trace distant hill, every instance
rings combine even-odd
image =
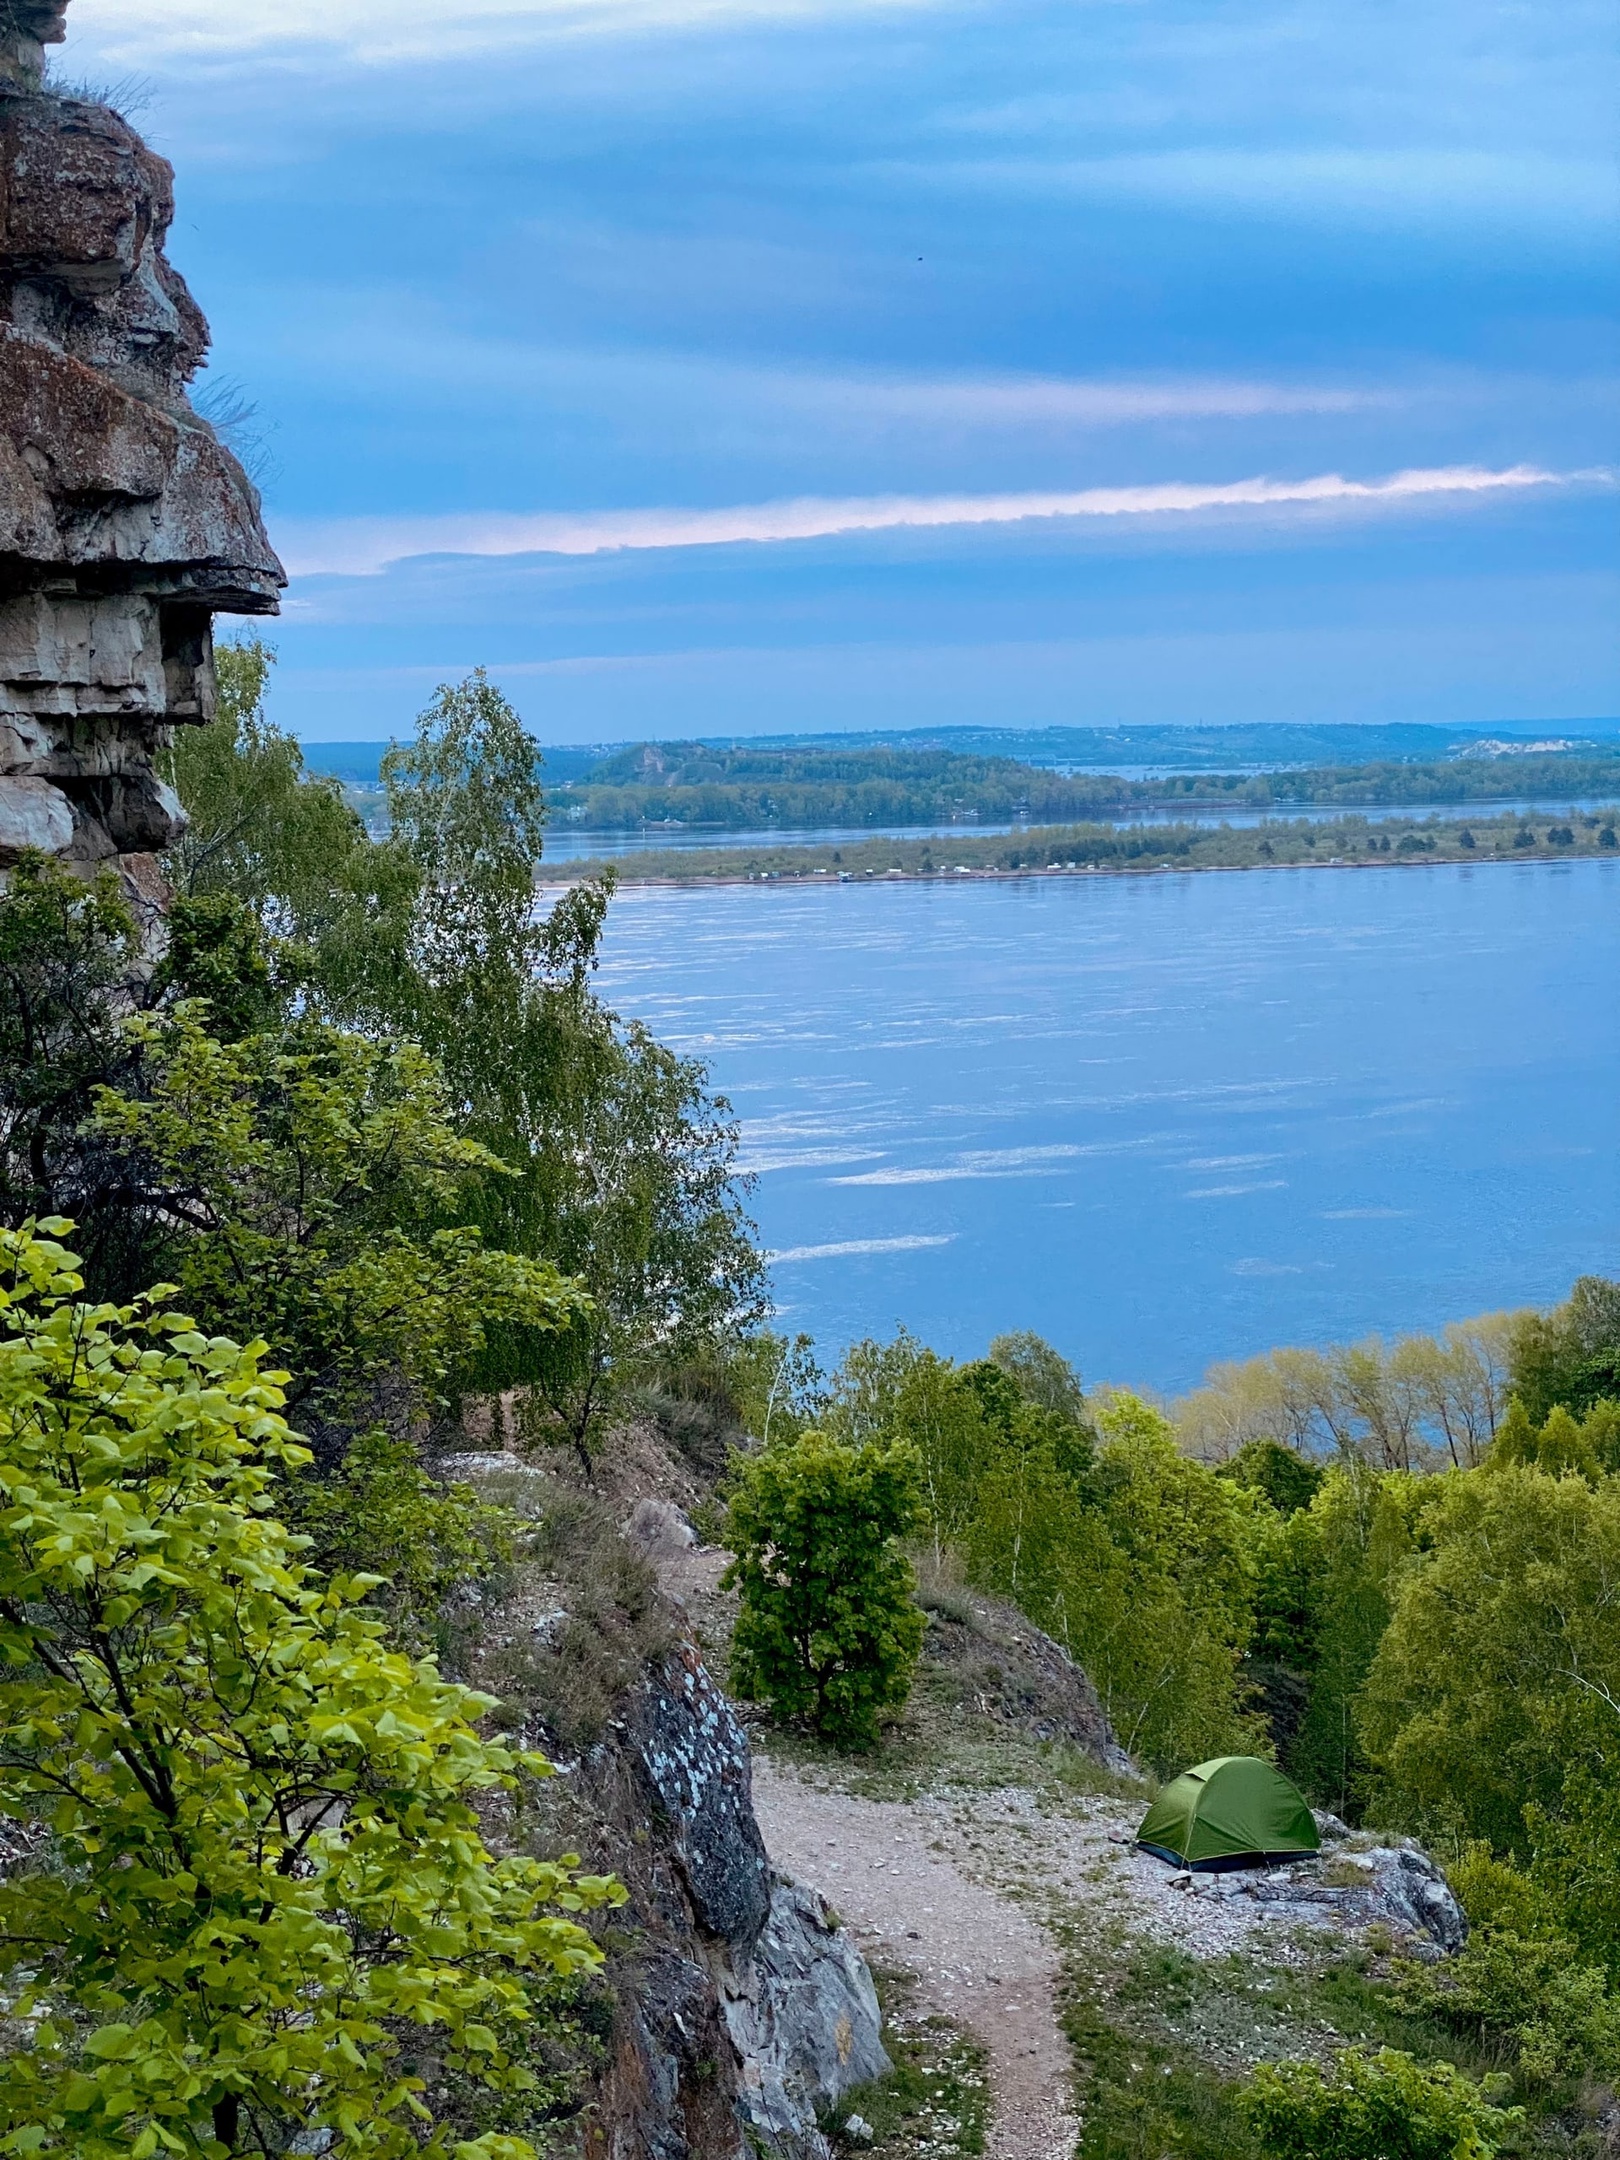
[[[1056,769],[1115,771],[1122,767],[1212,771],[1297,764],[1347,766],[1371,763],[1440,761],[1487,743],[1515,746],[1559,742],[1575,750],[1620,737],[1620,717],[1589,720],[1448,728],[1418,723],[1377,725],[1264,723],[1197,726],[1050,727],[1039,729],[962,727],[711,739],[716,747],[841,750],[885,747],[909,751],[935,749],[959,754],[1011,758]]]
[[[1557,741],[1575,750],[1608,746],[1620,738],[1620,718],[1449,729],[1415,722],[1383,725],[1258,723],[1214,726],[1123,726],[1115,728],[947,728],[713,738],[662,744],[541,745],[546,781],[556,789],[590,778],[599,784],[621,784],[635,776],[635,760],[654,747],[665,761],[664,783],[687,784],[717,775],[708,753],[809,752],[841,760],[847,753],[880,750],[1012,761],[1049,770],[1107,772],[1146,768],[1161,771],[1214,772],[1279,768],[1292,765],[1355,767],[1371,764],[1438,762],[1464,756],[1533,754],[1530,747]],[[306,766],[361,787],[376,785],[386,742],[304,743]],[[690,769],[691,780],[675,778]]]

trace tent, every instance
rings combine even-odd
[[[1224,1871],[1319,1852],[1320,1842],[1311,1810],[1296,1786],[1272,1765],[1252,1755],[1214,1758],[1182,1773],[1163,1789],[1139,1827],[1137,1844],[1176,1865],[1202,1872]]]

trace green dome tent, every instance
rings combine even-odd
[[[1136,1843],[1174,1864],[1203,1872],[1224,1871],[1318,1852],[1321,1846],[1310,1808],[1297,1788],[1276,1768],[1257,1757],[1218,1757],[1185,1771],[1164,1788],[1139,1827]]]

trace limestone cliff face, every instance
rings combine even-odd
[[[172,726],[205,723],[213,716],[212,619],[215,613],[274,613],[285,578],[263,529],[255,487],[185,394],[208,348],[207,323],[163,250],[173,211],[173,170],[108,108],[42,88],[43,44],[61,39],[66,0],[0,0],[0,873],[30,846],[88,868],[113,862],[135,900],[161,903],[154,856],[179,833],[180,808],[153,768]]]

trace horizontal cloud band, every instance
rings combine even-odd
[[[596,512],[478,513],[278,521],[273,530],[293,574],[371,575],[404,558],[429,554],[503,556],[536,553],[586,555],[609,551],[801,540],[865,531],[1010,523],[1034,519],[1127,517],[1319,505],[1396,507],[1446,495],[1472,497],[1489,492],[1613,482],[1607,470],[1558,473],[1527,464],[1503,469],[1463,466],[1406,470],[1380,480],[1358,481],[1334,473],[1295,481],[1255,477],[1222,484],[1176,482],[1071,491],[911,497],[808,498],[702,510],[652,508]]]

